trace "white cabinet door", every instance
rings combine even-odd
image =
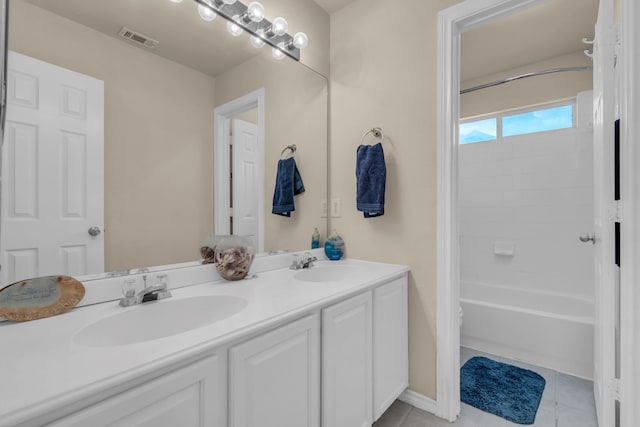
[[[401,393],[408,387],[408,316],[407,277],[405,276],[373,290],[373,371],[374,385],[373,389],[374,413],[374,420],[378,419]]]
[[[99,427],[104,426],[135,427],[226,427],[226,406],[225,391],[226,381],[224,357],[213,355],[129,390],[63,418],[49,425],[53,427]]]
[[[320,364],[319,315],[312,314],[232,348],[229,354],[229,427],[319,427],[320,387]]]
[[[371,292],[366,292],[323,310],[322,319],[323,358],[322,363],[322,427],[371,427],[372,419],[372,300]]]

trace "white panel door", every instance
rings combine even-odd
[[[80,275],[104,272],[103,208],[104,188],[103,152],[104,138],[104,86],[102,81],[13,52],[8,52],[7,119],[2,155],[2,196],[0,246],[2,268],[0,272],[1,282],[6,284],[30,277],[55,274]],[[96,227],[100,234],[93,236],[89,234],[90,227]]]
[[[320,416],[320,362],[319,315],[313,314],[269,332],[231,349],[229,355],[229,427],[318,427]]]
[[[611,388],[615,375],[615,242],[613,210],[612,205],[614,201],[614,134],[615,104],[614,47],[616,39],[613,17],[613,0],[601,0],[596,27],[593,62],[594,66],[594,165],[595,261],[595,318],[594,341],[594,391],[599,427],[613,427],[615,423],[615,402]]]
[[[322,427],[370,427],[372,422],[372,293],[367,292],[323,310],[322,319],[323,356],[322,361]]]
[[[232,131],[233,163],[232,172],[233,194],[233,234],[254,236],[255,251],[261,252],[264,248],[260,229],[262,215],[263,185],[263,170],[261,149],[259,145],[258,130],[255,124],[233,118]]]
[[[373,390],[373,408],[374,420],[378,419],[400,395],[408,385],[408,310],[407,277],[405,276],[373,290],[373,377],[374,381]]]

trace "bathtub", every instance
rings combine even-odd
[[[468,282],[461,282],[461,306],[463,313],[461,329],[461,345],[473,349],[526,362],[531,364],[588,379],[593,378],[593,355],[594,311],[593,302],[586,299],[566,295],[517,289],[502,286]]]

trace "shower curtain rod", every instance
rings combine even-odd
[[[593,70],[593,66],[576,66],[574,67],[566,67],[549,69],[541,71],[528,73],[512,77],[507,78],[503,80],[496,81],[484,84],[461,90],[459,94],[463,94],[499,85],[511,82],[516,80],[543,75],[557,73],[561,72],[584,71],[589,71]]]

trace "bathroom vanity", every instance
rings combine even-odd
[[[337,262],[321,261],[309,269],[294,271],[285,266],[258,273],[257,278],[233,282],[215,280],[172,289],[172,298],[124,308],[114,301],[77,308],[63,315],[31,322],[0,324],[0,379],[0,426],[181,426],[339,427],[370,426],[408,386],[407,305],[407,267],[351,260]]]

